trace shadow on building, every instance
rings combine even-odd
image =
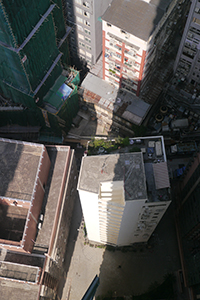
[[[169,274],[177,275],[177,271],[180,270],[180,264],[174,219],[173,215],[174,213],[171,205],[148,242],[148,244],[138,244],[128,247],[116,248],[109,246],[106,247],[103,257],[103,260],[99,272],[100,283],[95,296],[102,296],[102,295],[111,297],[136,296],[147,292],[155,283],[160,284],[164,281],[164,277]],[[182,296],[178,286],[179,281],[174,280],[174,292],[180,296]]]
[[[15,173],[24,148],[23,144],[19,144],[15,145],[9,142],[9,140],[5,140],[6,142],[0,140],[0,154],[1,158],[0,169],[1,169],[0,174],[0,227],[1,229],[0,240],[12,240],[18,242],[22,239],[23,229],[26,219],[27,208],[23,213],[21,208],[16,210],[16,204],[15,197],[18,197],[20,193],[20,188],[17,193],[14,187]],[[20,219],[16,218],[21,215]],[[26,194],[22,195],[26,198]]]

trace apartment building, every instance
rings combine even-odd
[[[113,0],[86,0],[88,1],[80,0],[66,0],[66,16],[68,24],[72,29],[70,35],[70,48],[72,63],[79,67],[85,65],[89,68],[96,63],[98,59],[102,52],[102,26],[101,17],[104,13],[108,6]]]
[[[137,139],[130,139],[131,145],[137,144],[141,151],[132,153],[117,153],[83,157],[78,182],[78,189],[87,231],[88,239],[98,243],[109,244],[115,246],[123,246],[138,243],[147,242],[153,232],[164,214],[171,201],[170,194],[170,186],[166,158],[163,137],[156,136]]]
[[[182,38],[179,48],[174,66],[175,78],[175,82],[182,82],[186,81],[194,86],[200,85],[200,51],[199,53],[200,47],[200,2],[197,0],[193,0],[191,3],[190,9],[185,27]]]
[[[178,235],[180,255],[182,266],[184,282],[186,286],[192,289],[193,293],[193,299],[199,299],[200,291],[200,217],[199,219],[200,211],[200,206],[199,202],[200,188],[199,181],[200,183],[200,154],[198,151],[193,157],[190,162],[187,166],[186,169],[181,177],[181,180],[179,184],[179,189],[177,189],[177,201],[176,212],[178,228]]]
[[[65,253],[70,227],[74,203],[77,196],[76,186],[77,182],[77,173],[74,152],[67,146],[53,146],[45,147],[45,145],[12,140],[0,139],[0,177],[1,183],[0,194],[0,273],[1,299],[19,299],[23,300],[56,299],[58,285],[61,278],[63,278]]]
[[[102,18],[103,22],[103,78],[118,87],[129,91],[138,96],[147,87],[162,61],[163,57],[166,53],[171,41],[181,15],[181,11],[183,6],[180,1],[175,0],[171,1],[144,1],[138,0],[134,1],[114,0],[108,8]],[[151,82],[150,91],[158,80],[159,75],[158,73],[155,82]]]

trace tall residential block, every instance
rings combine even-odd
[[[66,0],[66,16],[68,21],[68,25],[72,28],[70,35],[70,48],[72,63],[79,66],[86,64],[88,68],[95,64],[102,52],[102,26],[101,17],[104,13],[108,6],[113,0],[86,0],[88,1],[80,0]]]
[[[103,78],[118,87],[130,91],[138,96],[142,92],[147,88],[159,65],[162,64],[162,57],[168,52],[168,48],[173,35],[176,30],[177,22],[180,17],[181,5],[181,1],[175,0],[171,1],[141,0],[132,1],[118,0],[114,0],[108,8],[102,17],[103,23]],[[156,85],[159,75],[158,75],[155,82],[150,85]],[[150,86],[149,94],[151,92],[152,86]]]
[[[194,86],[200,85],[200,51],[199,53],[200,47],[200,2],[197,0],[192,0],[189,13],[187,20],[178,52],[174,66],[175,78],[176,82],[182,82],[186,81]]]
[[[108,244],[115,246],[123,246],[135,243],[147,242],[165,212],[171,201],[170,196],[170,186],[164,144],[163,137],[150,137],[140,139],[141,152],[108,154],[83,157],[80,171],[78,185],[78,189],[88,236],[89,240],[99,243]],[[131,139],[133,145],[137,139]]]

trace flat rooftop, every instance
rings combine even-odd
[[[43,149],[43,145],[27,143],[20,142],[9,140],[0,139],[0,193],[0,197],[5,197],[31,201],[31,197],[34,189],[35,181],[40,159]]]
[[[0,279],[1,299],[24,300],[36,300],[38,296],[40,286],[38,284],[26,283],[14,280],[15,281],[4,279],[5,278],[0,278]]]
[[[151,0],[149,3],[142,0],[136,0],[132,1],[128,0],[113,0],[113,1],[106,11],[102,18],[105,21],[143,40],[147,41],[152,34],[165,12],[167,8],[171,1],[169,0],[160,0],[162,1],[155,0]]]
[[[101,182],[112,181],[124,181],[124,190],[125,200],[147,199],[146,184],[146,180],[143,159],[142,153],[118,153],[120,154],[115,154],[83,157],[79,176],[78,189],[98,194],[99,192],[99,186]]]
[[[121,116],[125,119],[135,124],[140,125],[148,112],[151,106],[142,100],[138,97],[127,91],[120,90],[114,86],[110,84],[104,80],[90,73],[88,73],[81,85],[84,90],[84,99],[97,104],[103,108],[116,114]]]
[[[49,91],[45,97],[44,96],[45,109],[52,113],[56,113],[61,107],[65,101],[66,101],[73,90],[72,88],[68,86],[66,82],[67,82],[68,78],[62,75],[60,75],[53,86]]]
[[[51,163],[48,180],[46,185],[44,198],[43,202],[42,213],[44,213],[44,220],[41,228],[38,232],[37,238],[36,239],[35,248],[38,248],[38,245],[42,245],[44,248],[48,249],[51,237],[57,207],[63,179],[66,161],[69,154],[70,148],[68,147],[50,146],[46,147]]]

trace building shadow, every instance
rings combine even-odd
[[[93,102],[94,97],[93,93],[88,90],[81,87],[79,89],[79,106],[80,108],[78,112],[76,117],[73,119],[72,126],[68,134],[67,140],[63,141],[67,144],[71,145],[73,141],[76,143],[76,154],[78,154],[78,152],[82,153],[81,147],[79,148],[80,144],[86,145],[87,144],[87,140],[89,140],[93,137],[98,135],[98,126],[102,124],[98,120],[97,114],[94,101]],[[80,160],[78,166],[79,169],[80,164]],[[73,138],[73,140],[71,139],[69,138]],[[72,147],[74,148],[73,144]]]
[[[142,294],[148,291],[156,282],[160,284],[164,281],[164,277],[168,274],[175,274],[180,268],[180,264],[173,213],[173,209],[171,205],[151,237],[150,238],[148,244],[136,244],[129,247],[115,248],[110,246],[106,247],[103,257],[103,260],[99,272],[100,284],[96,293],[96,297],[106,296],[110,299],[115,299],[115,297],[134,296]],[[176,287],[176,282],[174,284]]]
[[[68,238],[65,251],[65,255],[63,265],[63,276],[60,280],[57,294],[60,298],[61,299],[64,295],[65,292],[64,289],[66,282],[66,278],[67,278],[71,262],[73,258],[73,255],[76,243],[78,237],[79,229],[82,226],[83,222],[82,215],[82,211],[78,194],[77,192],[77,196],[74,204],[74,208],[72,216],[70,229]]]
[[[24,225],[26,220],[27,209],[16,207],[16,203],[18,203],[14,200],[20,196],[24,199],[26,198],[26,194],[20,191],[20,188],[14,189],[16,182],[16,172],[19,172],[21,170],[17,170],[21,155],[23,151],[24,145],[21,143],[13,143],[9,140],[4,139],[0,139],[0,195],[0,240],[8,240],[18,242],[20,242],[22,238]]]

